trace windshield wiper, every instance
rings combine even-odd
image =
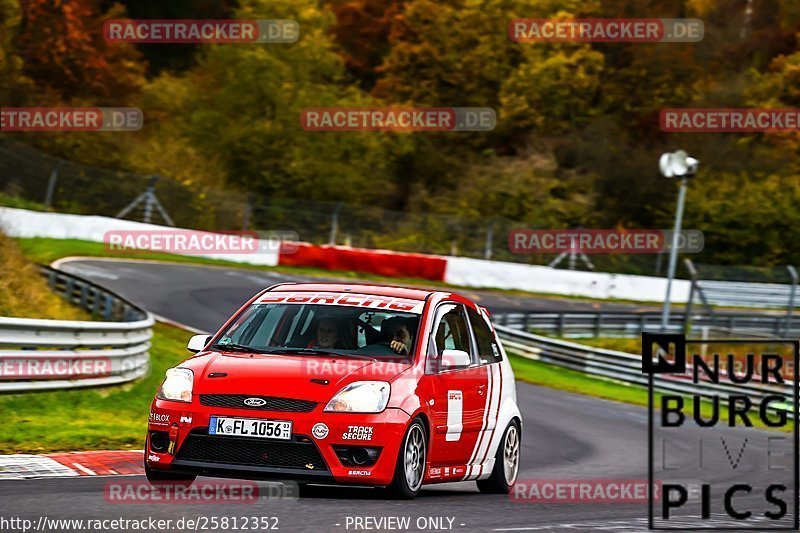
[[[229,351],[234,351],[246,353],[251,353],[266,354],[271,353],[270,351],[262,350],[250,346],[234,343],[229,343],[223,344],[217,343],[213,345],[212,344],[212,348]]]
[[[374,361],[378,361],[376,358],[359,354],[342,353],[310,348],[282,348],[278,351],[282,353],[315,355],[328,356],[334,356],[349,357]]]

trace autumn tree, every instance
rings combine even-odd
[[[143,82],[144,66],[134,48],[129,45],[118,43],[108,43],[104,40],[102,28],[105,19],[122,17],[124,11],[117,4],[106,12],[101,11],[101,0],[27,0],[22,3],[22,19],[19,33],[14,42],[20,56],[24,62],[26,74],[32,78],[39,87],[56,93],[62,100],[69,101],[74,98],[88,99],[96,104],[124,102],[126,97],[138,91]]]

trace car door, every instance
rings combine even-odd
[[[432,465],[447,466],[442,473],[446,477],[456,477],[465,474],[465,467],[471,460],[483,430],[488,392],[488,374],[486,368],[479,364],[467,316],[463,305],[456,303],[444,303],[437,308],[430,336],[427,369],[431,382],[434,402],[431,409],[433,417],[430,458]],[[470,366],[453,368],[442,368],[441,356],[444,350],[460,350],[469,354]]]

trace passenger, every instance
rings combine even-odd
[[[316,338],[309,343],[308,348],[335,349],[339,343],[339,334],[337,324],[334,319],[324,318],[318,323]]]

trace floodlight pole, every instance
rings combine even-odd
[[[679,233],[680,235],[687,185],[687,176],[683,176],[681,179],[672,241],[670,252],[666,292],[662,313],[661,326],[662,331],[666,330],[669,322],[670,312],[671,284],[675,275],[678,255]]]

